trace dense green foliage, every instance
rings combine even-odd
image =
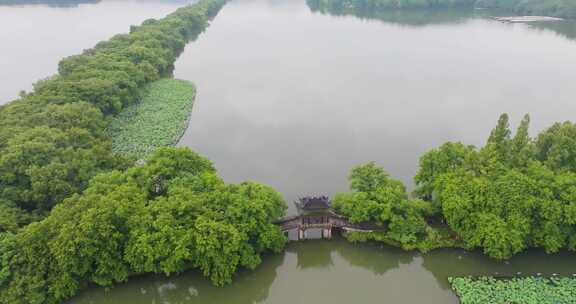
[[[453,289],[459,297],[461,304],[506,304],[510,303],[533,304],[568,304],[576,303],[576,279],[570,278],[555,278],[549,279],[536,277],[516,278],[507,280],[483,277],[478,279],[466,278],[450,278],[449,280]]]
[[[160,20],[147,20],[140,26],[132,27],[129,34],[116,35],[108,41],[102,42],[82,54],[64,59],[59,63],[59,74],[35,84],[33,93],[23,94],[20,99],[0,108],[0,219],[0,231],[13,230],[19,225],[44,215],[57,203],[86,187],[90,179],[98,173],[116,169],[126,168],[129,163],[121,157],[113,155],[110,141],[105,134],[106,122],[105,116],[116,113],[139,100],[142,86],[172,72],[174,60],[183,49],[186,42],[200,34],[223,4],[224,0],[204,0],[193,5],[182,8]]]
[[[145,87],[142,101],[129,106],[113,118],[107,129],[107,133],[112,140],[112,147],[114,152],[123,155],[134,156],[139,159],[143,158],[159,147],[171,146],[176,144],[186,129],[191,112],[195,94],[195,89],[193,84],[187,81],[170,79],[162,79],[149,84]]]
[[[420,199],[409,199],[405,187],[400,181],[392,179],[384,170],[372,163],[353,168],[349,177],[352,193],[338,193],[333,200],[333,207],[338,213],[347,217],[350,222],[354,223],[371,222],[379,224],[386,232],[375,232],[369,233],[361,232],[348,234],[347,238],[352,241],[366,241],[371,240],[384,242],[393,245],[401,246],[405,249],[419,249],[426,251],[441,246],[453,245],[444,234],[428,225],[425,218],[433,213],[431,205]]]
[[[59,303],[90,283],[107,286],[127,279],[130,275],[144,273],[178,273],[188,269],[198,269],[216,285],[228,284],[238,267],[253,269],[260,263],[260,254],[266,251],[281,251],[286,240],[279,228],[270,222],[284,214],[286,206],[280,194],[269,187],[251,182],[234,185],[226,185],[217,174],[209,161],[186,148],[160,148],[147,159],[144,165],[131,168],[124,172],[114,171],[97,175],[83,193],[74,195],[55,207],[46,219],[29,225],[16,234],[5,234],[0,237],[0,303]]]
[[[537,15],[541,15],[571,18],[576,18],[576,2],[572,0],[307,0],[309,6],[327,11],[336,12],[355,12],[362,11],[366,12],[373,11],[393,9],[443,8],[452,7],[485,8],[497,9],[517,14]]]
[[[447,143],[426,153],[420,160],[420,167],[415,179],[417,187],[414,192],[418,199],[409,199],[404,186],[398,181],[392,179],[380,168],[371,163],[353,169],[350,177],[352,193],[338,194],[334,200],[334,208],[353,222],[375,222],[385,228],[385,232],[353,233],[347,237],[352,241],[363,241],[374,240],[409,249],[417,248],[424,251],[440,247],[482,248],[487,255],[499,259],[504,259],[531,247],[543,248],[549,254],[563,249],[576,250],[576,125],[572,123],[558,123],[545,130],[535,140],[529,136],[530,117],[525,116],[514,135],[510,129],[508,116],[504,113],[490,134],[485,146],[479,149],[459,143]]]
[[[500,118],[496,127],[491,133],[486,145],[480,149],[458,143],[448,143],[427,153],[421,158],[419,171],[415,179],[418,186],[416,193],[420,198],[430,201],[433,207],[444,217],[448,224],[461,238],[468,247],[482,247],[487,255],[497,258],[507,258],[530,247],[541,247],[551,254],[563,248],[576,250],[576,162],[576,125],[570,123],[556,124],[544,131],[535,139],[528,137],[529,117],[525,117],[513,137],[509,128],[508,117],[505,113]]]

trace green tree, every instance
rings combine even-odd
[[[505,113],[500,116],[497,125],[491,132],[487,142],[487,146],[493,145],[495,149],[498,160],[502,162],[507,162],[510,156],[510,150],[511,132],[509,124],[509,116]]]
[[[557,123],[539,134],[536,140],[535,147],[536,158],[549,167],[554,170],[565,170],[576,171],[576,125],[570,122],[566,122],[562,123]]]
[[[409,201],[405,187],[400,181],[392,179],[382,168],[373,162],[353,168],[349,176],[352,192],[348,193],[338,193],[333,200],[333,206],[338,213],[344,215],[353,223],[368,222],[374,222],[386,229],[386,237],[406,248],[415,248],[418,242],[426,237],[427,225],[424,219],[424,214],[430,214],[430,205],[420,201]]]
[[[260,255],[265,252],[279,252],[285,244],[286,238],[272,221],[283,215],[286,205],[280,194],[267,186],[252,182],[233,185],[225,184],[215,171],[210,161],[186,148],[161,148],[151,155],[143,164],[124,171],[113,171],[97,175],[83,192],[72,196],[56,206],[45,220],[29,225],[14,234],[1,234],[0,244],[7,243],[0,250],[0,303],[58,303],[76,294],[79,289],[89,284],[106,286],[125,281],[133,274],[150,273],[173,274],[196,267],[217,286],[231,282],[233,274],[240,268],[254,269],[261,261]]]
[[[515,135],[511,141],[511,162],[513,167],[520,168],[524,168],[528,165],[528,161],[533,158],[532,151],[533,148],[532,141],[529,135],[530,116],[527,113],[522,120],[517,130]]]
[[[428,201],[432,201],[435,193],[435,182],[444,174],[454,172],[462,169],[478,171],[479,165],[479,161],[477,153],[474,146],[467,146],[461,143],[454,143],[448,142],[436,149],[430,150],[420,158],[418,171],[414,179],[417,186],[415,192],[417,196]]]

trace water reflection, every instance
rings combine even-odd
[[[360,19],[369,20],[378,20],[387,23],[410,27],[419,27],[435,25],[445,25],[463,23],[474,18],[483,18],[489,16],[499,16],[508,15],[510,12],[487,9],[476,9],[469,7],[446,8],[430,9],[414,9],[400,10],[380,8],[375,7],[364,1],[346,1],[332,0],[328,1],[318,0],[305,0],[308,6],[312,12],[337,16],[353,16]],[[551,31],[571,40],[576,39],[576,21],[572,20],[566,20],[562,21],[540,22],[531,23],[527,26],[536,29]]]
[[[445,289],[449,289],[447,278],[451,276],[536,276],[540,275],[545,276],[573,276],[576,271],[576,261],[574,252],[562,252],[550,255],[540,250],[532,249],[517,255],[512,259],[504,261],[498,261],[490,258],[484,255],[479,251],[472,251],[441,249],[422,256],[423,260],[422,266],[435,276],[440,286]]]
[[[373,302],[384,294],[391,303],[458,303],[446,280],[450,276],[483,275],[554,275],[571,276],[576,268],[574,253],[563,253],[548,255],[540,251],[527,251],[506,262],[501,262],[490,259],[478,252],[445,249],[424,254],[409,252],[379,244],[364,243],[352,244],[335,235],[333,240],[311,240],[289,243],[284,254],[265,256],[261,265],[254,271],[242,271],[234,279],[233,284],[220,288],[214,287],[197,272],[189,272],[169,278],[153,275],[131,278],[129,282],[110,289],[94,288],[87,290],[68,304],[104,303],[108,304],[139,303],[196,303],[211,304],[234,303],[242,304],[263,303],[307,303],[311,302],[342,304],[357,300],[362,303]]]
[[[566,21],[552,22],[539,22],[531,24],[532,28],[544,30],[548,31],[552,31],[565,38],[573,40],[576,40],[576,20],[564,20]]]
[[[464,8],[422,9],[415,9],[401,10],[376,8],[364,1],[340,1],[334,0],[330,1],[316,0],[305,0],[311,11],[336,16],[354,16],[361,19],[374,20],[379,20],[388,23],[398,24],[403,26],[418,27],[431,25],[456,24],[464,22],[480,13],[472,8]]]
[[[316,240],[307,240],[305,241],[301,241],[291,244],[287,249],[287,253],[294,253],[297,257],[297,267],[300,269],[328,268],[334,266],[332,254],[335,250],[333,243],[328,241],[324,242]],[[311,246],[314,250],[307,251]]]
[[[166,303],[174,304],[187,303],[219,304],[228,303],[248,304],[264,302],[269,296],[269,290],[277,275],[277,270],[284,262],[284,255],[272,255],[264,257],[263,262],[255,271],[243,271],[236,275],[233,283],[224,287],[215,287],[198,273],[193,271],[171,277],[166,277],[159,275],[150,275],[132,278],[128,282],[109,289],[94,287],[83,292],[78,296],[67,303],[71,304],[86,304],[93,303],[104,304],[149,303],[153,304]]]
[[[50,7],[61,8],[69,8],[76,7],[82,4],[94,4],[98,3],[103,0],[0,0],[0,6],[9,6],[32,5],[42,5]]]
[[[378,244],[344,244],[337,247],[337,253],[347,261],[351,266],[360,267],[369,270],[375,274],[379,275],[383,275],[390,270],[399,268],[403,265],[411,264],[417,255],[415,252],[407,252],[400,249]]]
[[[319,269],[336,267],[340,266],[337,260],[343,260],[350,266],[356,267],[364,270],[368,270],[372,273],[381,276],[391,270],[400,268],[403,265],[411,264],[417,255],[415,252],[409,252],[396,248],[378,244],[366,244],[362,243],[356,244],[350,243],[341,237],[335,234],[333,239],[329,240],[307,240],[290,243],[285,252],[295,255],[297,260],[296,264],[299,269]]]

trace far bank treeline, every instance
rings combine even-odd
[[[352,11],[359,11],[368,12],[376,10],[387,9],[447,8],[451,7],[485,8],[502,10],[517,14],[538,15],[542,15],[569,18],[576,18],[576,1],[570,0],[307,0],[308,5],[313,9],[318,10],[344,13]]]

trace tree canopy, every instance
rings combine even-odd
[[[415,180],[417,184],[416,194],[431,203],[446,220],[448,224],[462,239],[468,247],[482,247],[487,255],[497,258],[507,258],[530,247],[542,247],[548,252],[556,252],[562,248],[576,250],[576,216],[575,212],[576,176],[572,161],[576,154],[576,127],[571,123],[556,124],[540,133],[536,139],[528,137],[529,117],[525,116],[513,137],[510,129],[507,115],[503,114],[490,135],[486,145],[480,149],[458,143],[447,143],[425,154],[420,161],[420,168]]]
[[[492,258],[505,259],[532,247],[542,248],[550,254],[565,248],[576,251],[576,169],[574,161],[576,156],[576,125],[570,122],[558,123],[543,131],[534,139],[529,136],[530,117],[526,115],[520,123],[515,133],[511,132],[508,114],[502,114],[485,145],[480,148],[460,143],[446,143],[426,153],[421,157],[419,169],[414,179],[416,184],[415,199],[410,198],[401,182],[393,179],[381,168],[371,163],[354,168],[350,173],[351,193],[338,194],[334,200],[334,208],[353,222],[376,222],[386,229],[384,233],[352,234],[350,240],[373,240],[382,241],[408,249],[426,250],[446,246],[458,246],[470,249],[481,248]]]
[[[260,254],[267,251],[278,252],[282,249],[286,240],[279,228],[270,223],[285,213],[286,206],[280,194],[271,188],[257,183],[225,184],[217,174],[210,161],[186,148],[160,148],[147,159],[144,165],[133,167],[124,172],[114,171],[97,175],[83,193],[74,195],[55,207],[46,219],[29,225],[16,234],[5,234],[0,237],[0,303],[59,303],[90,283],[106,286],[127,280],[130,275],[144,273],[162,273],[167,275],[197,268],[216,285],[228,284],[238,268],[254,269],[260,262]]]
[[[386,238],[405,248],[416,248],[419,242],[427,237],[427,230],[428,226],[424,217],[431,212],[430,205],[421,200],[409,200],[404,184],[399,181],[391,178],[382,168],[373,162],[353,168],[349,177],[352,193],[339,193],[334,197],[333,206],[337,212],[347,217],[352,223],[375,222],[387,229]]]

